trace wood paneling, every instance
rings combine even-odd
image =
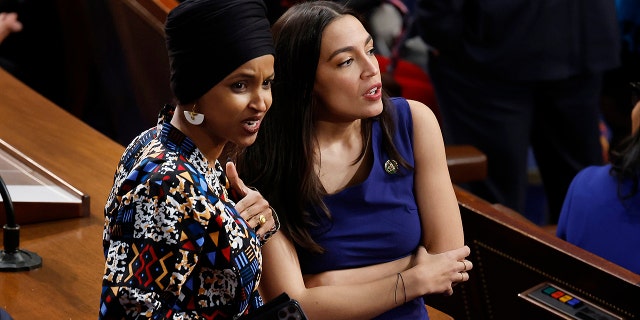
[[[16,320],[29,319],[88,319],[97,318],[104,260],[102,246],[103,208],[112,184],[115,168],[124,148],[49,101],[1,69],[0,71],[0,139],[4,140],[56,175],[90,196],[90,216],[21,226],[20,248],[39,254],[43,260],[42,268],[30,271],[11,273],[0,273],[0,306],[6,309]]]

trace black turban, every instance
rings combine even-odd
[[[266,15],[266,5],[260,0],[187,0],[182,2],[168,14],[165,26],[166,41],[171,71],[171,89],[181,104],[194,102],[241,65],[255,58],[275,53],[269,22]]]

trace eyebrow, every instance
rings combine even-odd
[[[334,57],[339,54],[343,52],[346,52],[354,50],[354,47],[352,46],[348,46],[336,50],[328,57],[327,61],[329,61]],[[372,41],[372,37],[373,36],[369,35],[364,42],[364,45],[368,45],[367,44]]]
[[[256,79],[257,77],[257,73],[252,71],[242,71],[229,78],[233,81],[236,81],[246,79]],[[270,76],[265,77],[265,79],[270,79],[275,77],[275,72],[268,75]]]

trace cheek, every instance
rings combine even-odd
[[[272,104],[273,100],[273,98],[272,93],[269,93],[265,98],[264,100],[268,111],[268,108],[269,110]]]

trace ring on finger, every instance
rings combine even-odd
[[[266,218],[265,216],[261,214],[259,217],[259,223],[261,226],[265,224],[266,222]]]
[[[463,263],[464,267],[463,271],[466,271],[467,269],[466,261],[464,260],[460,261]]]
[[[464,280],[464,272],[459,272],[459,273],[461,276],[460,282],[463,282]]]

